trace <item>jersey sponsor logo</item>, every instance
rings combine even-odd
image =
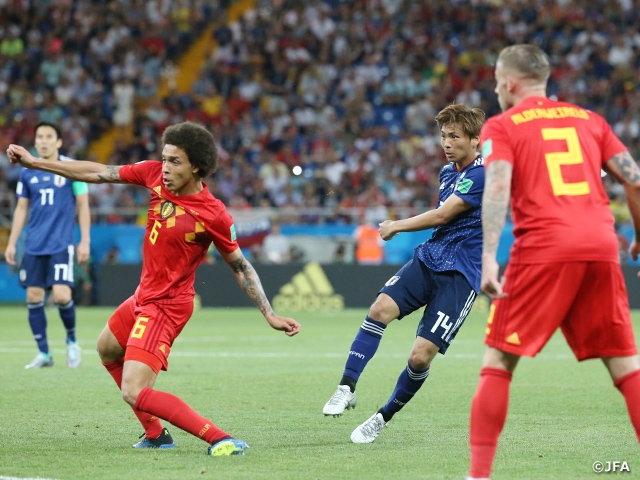
[[[169,217],[174,214],[175,210],[175,206],[172,202],[168,201],[166,201],[162,204],[161,209],[161,219],[165,219]]]
[[[468,193],[472,186],[474,182],[471,180],[467,178],[459,182],[457,186],[457,190],[462,193],[464,194]]]
[[[37,177],[32,177],[30,181],[28,182],[31,184],[39,183],[39,181]]]
[[[318,262],[311,262],[304,267],[303,271],[293,276],[292,280],[280,288],[280,292],[273,299],[273,305],[276,310],[281,310],[298,311],[302,310],[311,311],[338,311],[344,309],[344,300],[342,295],[335,294],[334,290],[325,273]]]

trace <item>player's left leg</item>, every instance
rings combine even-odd
[[[138,360],[130,360],[125,360],[122,384],[122,398],[133,407],[165,420],[193,435],[204,440],[211,445],[207,452],[211,455],[217,456],[224,455],[243,454],[247,447],[246,443],[240,440],[232,438],[229,434],[220,429],[210,420],[200,415],[177,396],[153,389],[157,373],[152,367]],[[132,356],[153,364],[156,369],[162,368],[160,362],[151,354],[135,347],[127,347],[134,350]]]
[[[627,357],[608,357],[602,359],[604,363],[611,375],[615,385],[624,396],[630,418],[638,440],[640,443],[640,361],[637,355]]]
[[[429,367],[431,362],[441,348],[427,339],[417,336],[409,358],[407,367],[403,370],[398,378],[395,388],[387,403],[371,417],[352,432],[351,439],[353,443],[371,443],[377,438],[387,424],[415,395],[424,383],[429,373]]]
[[[76,314],[75,307],[72,296],[72,291],[71,287],[65,284],[54,284],[52,287],[52,294],[53,300],[59,311],[60,316],[66,331],[67,366],[71,368],[78,368],[81,362],[81,349],[78,344],[76,338]]]

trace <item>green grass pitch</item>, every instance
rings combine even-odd
[[[95,340],[113,309],[109,308],[78,309],[78,337],[83,350],[83,364],[76,370],[66,368],[63,329],[56,310],[47,308],[50,341],[56,366],[30,372],[23,368],[36,353],[26,318],[26,307],[0,307],[0,477],[62,479],[463,479],[468,471],[468,416],[481,364],[486,313],[472,312],[448,353],[433,362],[430,377],[416,397],[396,416],[375,443],[366,446],[349,443],[350,432],[386,402],[410,351],[419,313],[390,325],[375,356],[358,382],[358,407],[339,418],[324,418],[321,409],[339,382],[349,346],[366,312],[359,309],[333,313],[292,313],[303,325],[302,332],[292,339],[270,329],[256,309],[198,309],[172,349],[169,372],[161,373],[155,388],[177,394],[204,416],[251,446],[244,457],[207,457],[205,443],[168,424],[179,448],[167,451],[132,449],[142,430],[94,353]],[[494,466],[493,479],[592,479],[594,461],[628,461],[632,478],[640,472],[638,446],[620,393],[615,388],[600,361],[576,362],[561,336],[556,335],[536,360],[522,359],[512,383],[510,410]],[[636,331],[640,331],[640,314],[634,314]]]

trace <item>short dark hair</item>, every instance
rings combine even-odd
[[[57,137],[57,139],[62,139],[62,132],[60,128],[57,125],[50,122],[45,121],[41,121],[35,126],[34,133],[35,134],[39,128],[44,126],[53,128],[55,130]]]
[[[201,179],[216,171],[218,164],[218,153],[215,141],[212,134],[203,126],[192,122],[183,122],[168,127],[163,131],[162,140],[163,145],[170,144],[182,149],[186,154],[191,165],[199,169],[198,174]]]
[[[549,58],[545,52],[535,45],[523,44],[517,44],[506,47],[502,50],[497,58],[497,62],[500,62],[505,69],[512,70],[518,73],[524,77],[535,81],[539,83],[546,83],[551,73],[551,67]]]
[[[464,104],[450,104],[438,113],[435,118],[440,130],[446,124],[458,124],[462,127],[464,134],[471,138],[475,138],[480,136],[481,129],[485,119],[485,112],[479,108],[471,108]]]

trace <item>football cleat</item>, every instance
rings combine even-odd
[[[67,345],[67,366],[70,368],[78,368],[81,362],[81,349],[76,342],[68,342]]]
[[[357,400],[355,392],[351,392],[349,386],[345,385],[339,385],[334,394],[324,406],[323,413],[326,416],[333,415],[334,417],[338,417],[342,415],[345,409],[349,410],[356,407]]]
[[[353,431],[350,438],[353,443],[372,443],[379,435],[386,426],[387,424],[380,413],[376,412],[375,414]]]
[[[244,441],[233,438],[227,437],[211,445],[208,450],[208,455],[215,456],[243,455],[248,447],[249,447]]]
[[[25,369],[36,369],[46,367],[52,367],[54,363],[51,355],[41,352],[39,352],[36,356],[32,362],[27,365],[25,365]]]
[[[166,449],[171,449],[176,447],[171,435],[166,428],[164,428],[162,434],[155,438],[150,438],[146,437],[144,433],[140,436],[142,440],[132,446],[135,448]]]

